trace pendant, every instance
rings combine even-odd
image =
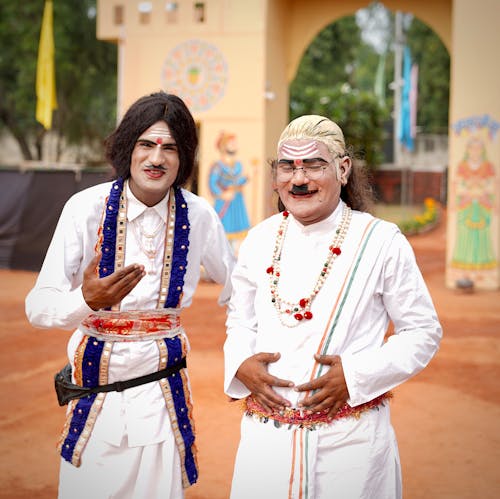
[[[147,272],[148,275],[154,275],[157,273],[155,267],[155,259],[154,257],[150,257],[150,267],[148,271]]]

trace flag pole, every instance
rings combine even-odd
[[[402,124],[401,109],[402,87],[403,80],[402,77],[402,57],[404,45],[403,20],[403,15],[401,11],[397,11],[395,15],[395,41],[394,80],[394,114],[393,121],[394,125],[393,136],[393,152],[395,168],[399,168],[401,172],[401,184],[400,201],[402,208],[406,207],[408,200],[408,178],[407,165],[402,164],[402,154],[400,135]]]
[[[398,10],[395,15],[395,40],[394,49],[395,53],[394,60],[394,93],[393,116],[393,160],[396,167],[400,167],[401,151],[399,139],[399,132],[401,124],[401,95],[402,65],[403,38],[402,21],[402,13]]]

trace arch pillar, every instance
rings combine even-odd
[[[494,0],[454,0],[452,12],[452,59],[450,79],[450,117],[447,227],[446,286],[453,288],[499,289],[500,284],[499,262],[500,244],[500,74],[498,48],[500,44],[500,31],[497,26],[500,15],[500,3]]]

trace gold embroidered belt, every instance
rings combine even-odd
[[[392,392],[387,392],[366,403],[353,407],[347,404],[341,407],[333,417],[328,416],[328,410],[325,410],[309,414],[307,410],[292,408],[286,408],[282,411],[274,410],[270,412],[263,408],[257,400],[252,396],[245,398],[245,413],[250,416],[255,416],[262,422],[266,423],[270,420],[273,420],[275,426],[289,425],[289,427],[296,425],[300,427],[313,429],[320,425],[329,424],[336,420],[352,416],[358,420],[362,413],[367,411],[380,405],[386,400],[392,397]]]
[[[101,311],[90,314],[81,323],[80,328],[86,335],[91,336],[104,341],[131,341],[152,340],[164,338],[171,338],[176,336],[183,332],[180,321],[180,309],[170,309],[166,308],[164,309],[141,311]]]

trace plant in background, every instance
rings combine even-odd
[[[401,231],[406,235],[412,235],[424,232],[435,227],[439,221],[439,210],[440,206],[438,202],[432,198],[426,198],[423,203],[424,209],[421,214],[414,215],[411,219],[402,221],[398,225]]]

